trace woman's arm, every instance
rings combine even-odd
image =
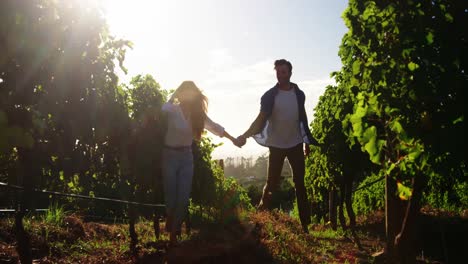
[[[235,138],[226,131],[224,131],[223,136],[224,137],[228,138],[229,139],[234,143],[238,140]]]
[[[215,135],[220,137],[224,137],[225,135],[225,131],[224,127],[223,127],[217,123],[213,122],[207,115],[204,124],[205,129],[206,129]]]
[[[205,128],[212,133],[220,137],[225,137],[229,139],[237,146],[238,146],[238,140],[228,133],[222,126],[218,124],[213,121],[207,116],[205,122]]]

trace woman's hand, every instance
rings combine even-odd
[[[232,136],[226,131],[225,130],[223,136],[231,140],[231,141],[235,146],[239,147],[239,148],[243,146],[244,145],[240,143],[242,142],[239,142],[238,138],[235,138]]]

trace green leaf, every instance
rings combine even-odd
[[[377,130],[375,126],[370,126],[372,127],[367,128],[364,133],[363,136],[363,140],[364,142],[368,142],[372,140],[373,140],[374,144],[375,144],[377,136]]]
[[[413,161],[419,157],[422,152],[422,151],[418,149],[408,154],[408,159],[411,161]]]
[[[421,159],[420,162],[420,167],[422,171],[428,164],[428,155],[424,155]]]
[[[446,21],[449,21],[447,22],[452,23],[454,19],[453,20],[453,16],[449,13],[446,13],[445,16]]]
[[[365,151],[370,155],[370,160],[375,163],[378,164],[380,160],[380,153],[376,138],[376,129],[375,127],[371,127],[365,130],[363,137],[363,142],[367,142],[364,146]]]
[[[359,79],[352,77],[351,78],[351,82],[350,80],[351,87],[355,86],[359,86],[360,84],[360,83]]]
[[[377,152],[376,140],[374,139],[369,140],[365,145],[364,148],[371,156],[375,155],[378,151]]]
[[[367,7],[364,12],[362,18],[365,20],[369,19],[369,16],[370,18],[373,14],[374,16],[374,9],[373,11],[372,7]]]
[[[428,44],[432,44],[433,42],[433,37],[434,37],[432,32],[428,32],[427,36],[426,34],[426,39]]]
[[[464,121],[464,116],[462,116],[453,121],[453,124],[456,124]]]
[[[409,62],[411,63],[408,63],[408,67],[410,71],[414,71],[419,68],[419,65],[413,62]]]
[[[352,124],[353,130],[353,135],[357,137],[360,137],[362,133],[362,122],[356,122]]]
[[[366,116],[367,112],[367,107],[359,106],[358,106],[356,110],[354,115],[352,116],[355,116],[361,119],[362,117]]]
[[[377,130],[375,126],[374,126],[367,128],[363,134],[361,143],[365,143],[363,149],[364,150],[368,153],[371,161],[372,162],[376,164],[380,164],[380,157],[382,146],[386,145],[385,144],[385,140],[377,140]]]
[[[381,151],[383,147],[387,145],[387,141],[382,139],[380,139],[377,141],[377,145],[380,153],[380,151]]]
[[[361,63],[359,60],[355,60],[357,61],[354,61],[352,67],[353,71],[353,75],[356,75],[360,73],[360,69]]]
[[[403,49],[402,54],[403,57],[406,58],[410,57],[412,51],[413,53],[414,49],[415,48],[405,48],[407,49]]]
[[[401,200],[409,200],[412,195],[412,190],[411,188],[404,185],[400,182],[397,182],[397,191],[398,195]]]
[[[380,164],[380,152],[378,152],[374,155],[370,156],[370,161],[374,163],[375,164],[381,165]]]
[[[402,126],[398,120],[395,120],[391,122],[390,125],[391,130],[399,134],[400,134],[405,131],[404,130]]]
[[[399,112],[400,110],[397,108],[392,108],[388,106],[386,106],[385,109],[385,113],[389,115],[394,115],[394,114]]]
[[[396,166],[395,163],[392,163],[388,169],[387,168],[386,174],[389,175],[393,170]]]

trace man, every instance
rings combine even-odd
[[[289,61],[282,59],[274,62],[278,82],[275,86],[266,92],[261,98],[261,107],[259,115],[244,134],[238,137],[238,141],[240,145],[245,144],[247,138],[253,136],[258,143],[269,148],[269,156],[267,181],[264,187],[262,197],[257,209],[263,210],[269,208],[273,192],[278,188],[282,169],[285,157],[287,157],[292,169],[300,218],[304,232],[308,233],[308,226],[310,223],[310,208],[304,183],[305,166],[304,145],[305,142],[305,156],[309,154],[309,144],[317,145],[317,141],[312,136],[310,132],[304,105],[305,101],[305,95],[295,83],[290,82],[292,71],[292,66]]]

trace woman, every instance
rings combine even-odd
[[[166,229],[170,234],[170,241],[173,245],[177,240],[177,234],[180,234],[180,228],[188,206],[192,183],[193,171],[193,159],[191,147],[193,140],[201,140],[202,133],[205,128],[212,133],[220,137],[228,137],[233,143],[237,145],[237,140],[227,133],[224,128],[210,119],[207,115],[207,97],[203,95],[199,88],[191,81],[184,81],[176,90],[169,101],[163,105],[162,109],[167,115],[167,130],[165,138],[165,146],[163,152],[163,173],[165,200],[167,217],[166,224]]]

